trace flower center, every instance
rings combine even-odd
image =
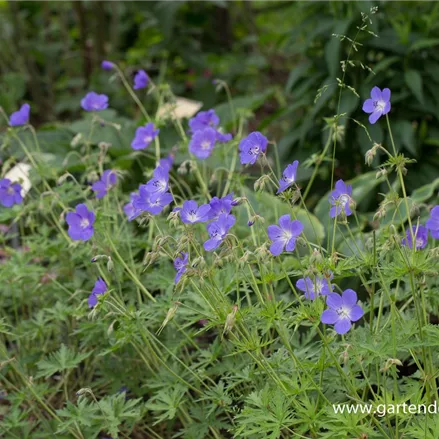
[[[205,141],[201,142],[201,148],[204,150],[206,150],[210,148],[210,142],[208,141]]]
[[[251,147],[249,151],[251,155],[258,155],[260,151],[260,149],[259,145],[255,145],[257,146]]]
[[[11,186],[10,185],[7,189],[7,193],[10,195],[14,195],[15,192],[13,187]]]
[[[144,142],[146,143],[150,143],[152,140],[152,136],[148,135],[144,137]]]
[[[385,107],[386,103],[384,101],[380,100],[376,101],[374,101],[373,104],[375,108],[376,111],[383,111]]]
[[[342,205],[346,205],[349,201],[349,196],[345,194],[344,194],[339,197],[339,201]]]
[[[283,233],[283,237],[285,241],[289,241],[293,236],[291,232],[289,231],[285,231],[284,229]]]
[[[341,317],[339,318],[349,318],[349,309],[346,308],[342,306],[336,310],[337,314]]]
[[[89,225],[90,224],[88,219],[86,218],[82,218],[84,219],[81,219],[80,223],[80,227],[84,229],[88,227]]]
[[[423,246],[424,244],[424,240],[421,238],[416,238],[416,247],[419,248]]]

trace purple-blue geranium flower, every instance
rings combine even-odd
[[[9,120],[9,125],[12,126],[21,126],[27,124],[29,120],[30,114],[30,105],[26,103],[21,106],[19,110],[11,114]]]
[[[111,63],[113,62],[107,60],[103,60],[101,64],[101,68],[108,71],[113,69],[114,67],[114,63]]]
[[[133,200],[133,204],[134,208],[142,211],[146,211],[154,215],[158,214],[168,205],[174,200],[171,194],[167,192],[161,195],[153,201],[151,199],[151,194],[148,189],[146,184],[139,187],[139,196]]]
[[[89,92],[81,101],[81,107],[86,111],[100,111],[105,110],[108,106],[108,96],[102,94],[98,94],[94,92]]]
[[[428,232],[427,228],[421,225],[413,225],[412,227],[413,235],[415,239],[416,247],[417,250],[424,249],[428,243]],[[402,244],[412,249],[413,247],[412,234],[408,228],[406,231],[406,238],[402,239]]]
[[[267,138],[259,132],[253,132],[243,139],[241,141],[239,145],[240,156],[240,160],[241,164],[254,164],[261,153],[263,153],[266,151],[268,142]]]
[[[435,206],[431,211],[430,214],[430,218],[427,220],[426,225],[427,229],[429,229],[431,233],[431,236],[435,239],[439,239],[439,206]]]
[[[174,261],[174,267],[177,272],[175,278],[175,283],[176,285],[179,281],[181,277],[186,271],[188,262],[189,254],[186,252],[181,252],[181,257],[177,257]]]
[[[210,204],[209,219],[212,220],[216,220],[222,213],[227,215],[231,212],[233,205],[233,198],[235,194],[231,193],[222,198],[214,197],[210,200],[209,206]]]
[[[131,193],[130,196],[130,202],[126,204],[123,208],[124,211],[128,218],[128,221],[131,221],[138,217],[142,212],[142,210],[134,207],[134,200],[136,200],[140,197],[138,193]]]
[[[192,134],[198,131],[203,130],[206,128],[216,128],[220,121],[218,116],[216,115],[215,110],[212,109],[207,111],[202,111],[196,114],[196,116],[189,120],[189,124],[190,130]]]
[[[277,192],[277,193],[281,193],[282,192],[294,183],[296,179],[297,170],[299,163],[296,159],[293,163],[288,165],[283,172],[283,176],[282,177],[279,181],[279,188]]]
[[[317,296],[322,295],[328,295],[331,291],[331,287],[330,283],[326,278],[322,278],[316,277],[313,280],[309,277],[305,277],[307,278],[297,280],[296,286],[299,290],[303,291],[306,298],[312,300],[314,300]]]
[[[160,166],[158,166],[154,171],[153,178],[146,183],[146,189],[150,195],[150,201],[154,202],[165,193],[167,192],[168,188],[169,174],[167,170]]]
[[[146,149],[149,145],[159,133],[160,129],[155,129],[154,124],[150,122],[144,126],[136,128],[135,136],[131,144],[131,147],[136,150]]]
[[[371,91],[371,98],[366,100],[363,105],[363,112],[370,113],[369,120],[370,124],[375,124],[378,119],[383,115],[385,115],[391,110],[391,105],[390,101],[391,93],[390,89],[386,88],[381,91],[378,87],[374,87]]]
[[[335,331],[339,334],[344,334],[348,332],[351,327],[351,322],[356,322],[363,316],[364,312],[362,308],[357,303],[357,293],[351,289],[347,289],[342,294],[342,296],[336,293],[328,293],[326,303],[328,307],[321,315],[321,322],[325,324],[333,324]]]
[[[97,296],[100,295],[104,294],[107,290],[107,286],[104,280],[100,277],[99,277],[97,281],[96,281],[93,289],[88,299],[88,304],[90,309],[97,305],[98,301],[98,300]]]
[[[149,82],[149,77],[147,73],[143,70],[139,70],[134,77],[134,87],[133,87],[135,90],[140,89],[147,87],[147,86]]]
[[[207,229],[210,238],[204,243],[204,249],[207,251],[212,251],[216,249],[222,243],[231,227],[235,224],[236,219],[233,215],[221,214],[217,220],[207,225]]]
[[[172,168],[174,161],[175,157],[173,154],[169,154],[166,158],[162,158],[159,162],[161,167],[165,169],[166,171],[170,172]]]
[[[66,217],[66,221],[69,226],[68,233],[70,237],[74,240],[81,240],[86,241],[90,239],[94,234],[94,230],[93,225],[95,221],[95,215],[93,211],[89,211],[85,204],[80,204],[76,206],[76,211],[67,213]]]
[[[190,141],[189,145],[189,149],[190,153],[194,154],[197,158],[202,159],[208,158],[211,154],[214,148],[217,137],[216,131],[212,128],[209,127],[202,130],[199,130],[194,133]]]
[[[100,199],[104,197],[111,188],[116,184],[117,180],[117,176],[115,172],[111,170],[105,170],[100,180],[96,181],[92,186],[92,190],[96,193],[96,198]]]
[[[295,248],[297,238],[302,232],[304,227],[300,221],[296,220],[291,221],[290,215],[284,215],[279,218],[279,226],[275,225],[270,225],[268,228],[268,235],[272,243],[270,247],[270,252],[275,256],[280,255],[285,249],[289,252],[293,251]]]
[[[335,185],[335,189],[330,193],[329,197],[329,201],[333,207],[330,209],[330,213],[331,219],[339,215],[344,212],[345,216],[350,216],[352,213],[350,206],[352,193],[352,186],[347,184],[342,180],[338,180]]]
[[[5,178],[0,180],[0,204],[7,208],[11,207],[15,204],[19,204],[24,200],[21,194],[22,186],[18,183],[12,183],[11,180]]]
[[[180,216],[183,223],[188,224],[192,224],[200,222],[205,222],[209,220],[209,213],[211,209],[210,204],[205,204],[198,206],[197,202],[192,200],[188,200],[183,203],[183,207],[180,210]]]

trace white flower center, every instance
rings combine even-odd
[[[386,103],[386,102],[382,100],[377,100],[379,101],[374,101],[375,110],[378,111],[383,111],[385,107]]]
[[[208,141],[205,141],[201,142],[201,148],[204,150],[206,150],[210,148],[210,142]]]
[[[7,193],[10,195],[14,195],[15,192],[12,186],[9,186],[7,189]]]
[[[88,227],[89,225],[90,224],[88,219],[86,218],[82,218],[84,219],[81,219],[80,223],[80,227],[84,229]]]
[[[148,135],[144,137],[144,142],[146,143],[150,143],[152,140],[152,136]]]
[[[288,231],[283,231],[283,238],[285,241],[289,241],[293,236],[291,232],[287,230]]]
[[[349,196],[345,194],[344,194],[339,197],[339,201],[342,205],[346,205],[349,201]]]
[[[349,318],[350,312],[351,311],[347,308],[343,306],[336,310],[337,314],[341,317],[339,318]]]
[[[421,238],[416,238],[416,247],[422,247],[424,243],[424,240]]]
[[[322,281],[318,281],[318,279],[315,283],[314,289],[316,294],[321,294],[322,288],[323,290],[323,285]]]
[[[258,145],[253,146],[255,147],[250,148],[250,154],[253,155],[258,155],[260,151],[260,146]]]

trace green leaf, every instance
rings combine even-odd
[[[424,104],[424,99],[422,82],[422,78],[419,72],[414,70],[407,70],[404,75],[406,84],[421,104]]]
[[[66,370],[75,368],[85,359],[91,355],[91,352],[84,353],[80,353],[76,354],[63,344],[62,344],[60,349],[56,352],[49,355],[47,358],[40,361],[37,364],[39,371],[36,376],[37,378],[44,377],[48,377],[54,375],[55,373],[62,372],[66,371]]]

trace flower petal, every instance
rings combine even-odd
[[[285,245],[285,241],[280,239],[279,240],[275,240],[270,247],[270,252],[271,252],[273,256],[277,256],[281,254],[283,251]]]
[[[380,111],[376,111],[369,115],[369,121],[371,124],[375,124],[380,117],[382,116],[382,112]]]
[[[321,322],[325,324],[334,324],[339,320],[339,316],[337,312],[331,309],[327,309],[322,313],[321,318]]]
[[[334,326],[335,331],[339,334],[341,335],[347,333],[350,329],[352,325],[351,326],[351,322],[348,318],[344,318],[337,321],[337,322]]]
[[[351,321],[355,322],[356,321],[363,317],[364,313],[363,309],[359,305],[355,305],[351,310],[349,317]]]
[[[367,113],[371,113],[375,110],[374,101],[371,99],[367,99],[363,104],[362,110]]]
[[[371,97],[374,101],[381,100],[382,98],[382,94],[381,89],[375,86],[375,87],[372,88],[371,93]]]
[[[357,302],[357,295],[355,291],[351,289],[347,289],[343,292],[342,297],[342,301],[344,306],[350,308],[352,308]]]
[[[384,88],[382,91],[382,97],[384,101],[389,102],[391,97],[391,92],[389,88]]]
[[[339,294],[335,293],[331,293],[327,295],[327,298],[326,303],[329,308],[333,309],[337,309],[342,307],[343,303],[342,298]]]

